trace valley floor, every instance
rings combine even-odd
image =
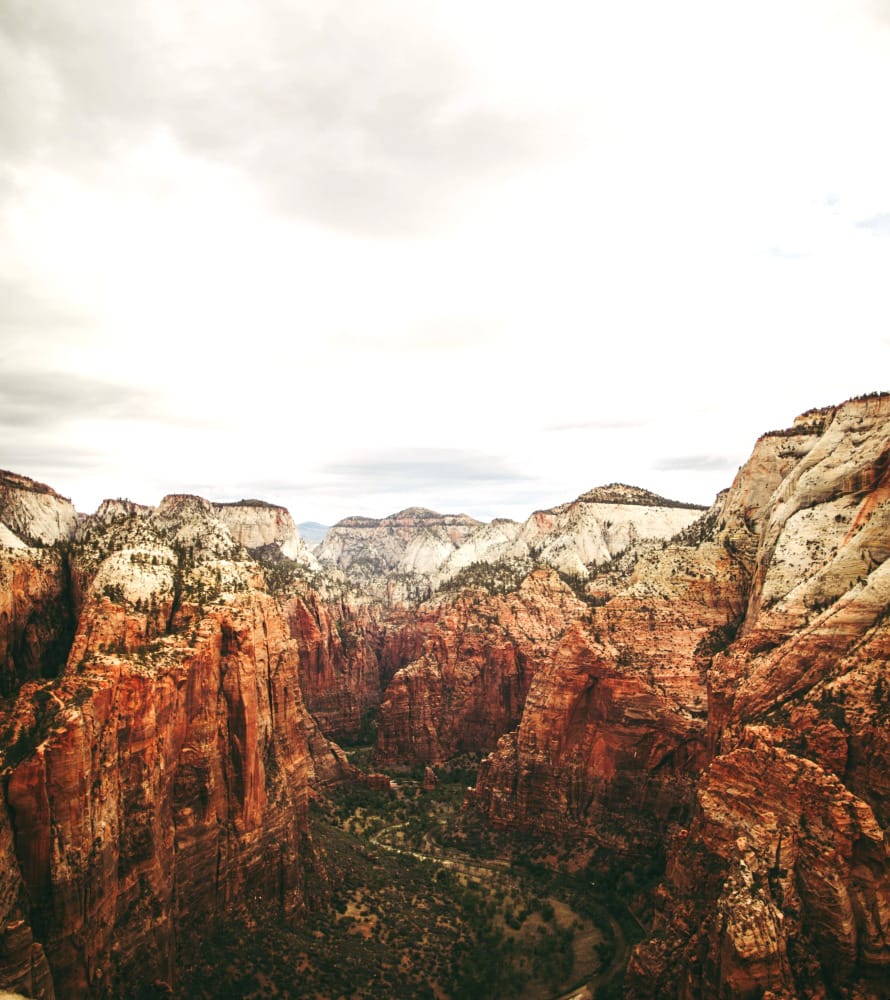
[[[291,929],[258,909],[251,924],[220,926],[200,948],[199,957],[182,952],[185,974],[176,993],[180,997],[307,998],[314,1000],[382,997],[440,1000],[510,997],[514,1000],[554,1000],[565,997],[617,997],[627,954],[627,939],[621,924],[594,893],[586,876],[557,875],[523,859],[511,864],[508,844],[486,843],[482,857],[460,848],[459,810],[470,771],[460,768],[443,772],[437,788],[422,792],[419,781],[400,776],[389,793],[358,786],[340,788],[313,808],[312,835],[330,874],[329,890],[334,915],[310,916],[306,925]]]

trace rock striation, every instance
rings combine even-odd
[[[539,570],[530,574],[516,591],[498,596],[478,589],[440,595],[422,606],[402,630],[395,630],[386,643],[390,660],[403,659],[407,663],[392,676],[381,705],[376,751],[378,759],[391,762],[438,763],[462,752],[492,749],[498,737],[517,723],[533,676],[552,653],[569,624],[583,616],[588,608],[552,570]]]
[[[352,603],[346,594],[326,597],[312,590],[282,598],[282,608],[292,637],[299,651],[301,688],[307,707],[324,733],[336,739],[356,740],[370,735],[369,726],[379,707],[386,678],[382,671],[379,651],[384,630],[379,618],[379,610],[365,603]]]
[[[391,600],[422,599],[430,594],[430,578],[449,555],[464,542],[481,523],[465,515],[443,515],[420,507],[412,507],[382,519],[359,517],[346,518],[329,529],[317,551],[321,563],[341,569],[351,581],[378,597]]]
[[[265,910],[293,920],[315,904],[325,876],[307,827],[308,800],[318,790],[356,774],[328,735],[368,739],[376,724],[379,761],[427,765],[425,787],[435,784],[432,766],[463,752],[487,752],[466,807],[501,828],[517,829],[615,871],[664,871],[657,889],[638,887],[645,938],[634,948],[624,984],[627,998],[886,1000],[890,958],[890,395],[874,395],[804,413],[789,428],[764,434],[729,488],[705,512],[622,485],[602,487],[518,524],[410,509],[380,521],[351,517],[330,530],[314,563],[285,510],[253,500],[225,505],[173,494],[154,508],[111,499],[85,520],[49,488],[11,473],[0,474],[0,894],[0,987],[39,997],[108,997],[175,986],[178,952],[227,915]],[[385,789],[389,778],[371,774],[365,782]]]
[[[256,500],[243,500],[235,503],[217,503],[213,505],[216,515],[230,531],[234,540],[254,555],[281,556],[302,564],[315,571],[320,569],[318,562],[301,536],[287,508]]]
[[[438,583],[452,579],[462,570],[476,563],[494,563],[500,561],[524,561],[547,566],[577,578],[586,579],[596,564],[604,564],[638,542],[668,539],[687,527],[700,517],[705,508],[666,499],[643,489],[622,484],[612,484],[590,490],[573,501],[534,513],[522,524],[500,520],[479,529],[444,562],[436,577]]]
[[[71,502],[46,485],[15,473],[0,470],[0,524],[4,529],[0,535],[0,544],[7,546],[16,544],[16,539],[28,545],[51,545],[71,538],[77,526],[77,514]]]
[[[852,995],[878,999],[890,981],[890,864],[888,860],[888,737],[890,717],[890,562],[890,397],[878,395],[803,415],[788,432],[763,438],[754,454],[772,451],[786,466],[768,500],[741,530],[749,532],[744,551],[754,567],[746,612],[737,640],[713,658],[708,675],[710,693],[709,742],[714,755],[697,793],[697,811],[690,829],[672,841],[668,871],[652,938],[637,950],[631,969],[634,996],[657,996],[681,983],[686,996],[755,996],[767,989],[786,996]],[[740,500],[747,494],[745,477],[733,484]]]
[[[666,824],[687,819],[693,804],[694,782],[707,760],[707,687],[704,672],[711,648],[733,633],[743,612],[745,578],[719,544],[688,542],[642,554],[629,571],[592,582],[594,606],[570,629],[533,678],[517,730],[502,737],[495,752],[483,761],[471,803],[497,825],[588,839],[596,850],[635,859],[658,850]]]
[[[178,948],[230,915],[270,909],[286,919],[299,917],[312,900],[306,882],[322,872],[307,830],[310,788],[341,779],[352,771],[339,750],[328,743],[305,707],[300,688],[299,651],[279,602],[266,590],[263,569],[250,558],[209,503],[197,497],[170,496],[155,509],[109,500],[81,528],[70,546],[70,587],[54,592],[76,612],[77,624],[65,663],[53,681],[20,676],[14,642],[6,648],[5,676],[16,678],[17,690],[0,720],[5,799],[0,834],[8,874],[0,887],[0,985],[48,996],[122,996],[154,983],[175,985]],[[13,549],[19,569],[53,553]],[[30,599],[33,614],[41,590],[34,584]],[[13,577],[9,586],[17,596],[21,580]]]
[[[806,413],[786,430],[764,434],[732,485],[704,517],[667,545],[635,551],[592,579],[586,590],[600,605],[564,637],[552,661],[533,678],[519,725],[483,763],[470,804],[501,825],[587,838],[609,859],[667,851],[667,867],[649,937],[634,950],[626,980],[627,997],[737,998],[850,996],[879,1000],[890,980],[890,864],[887,841],[890,626],[890,397],[881,394]]]
[[[574,501],[535,513],[522,523],[500,518],[486,525],[464,515],[443,515],[421,508],[411,508],[381,520],[353,516],[330,528],[317,552],[320,562],[341,569],[352,582],[387,602],[420,602],[455,578],[461,586],[474,583],[472,570],[479,565],[509,564],[513,572],[524,576],[536,566],[546,566],[580,579],[588,578],[591,566],[607,562],[637,542],[668,539],[699,518],[704,508],[668,500],[643,489],[619,484],[592,489]]]

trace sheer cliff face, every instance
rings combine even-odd
[[[298,915],[306,905],[305,877],[317,863],[308,836],[307,799],[310,780],[329,781],[345,763],[330,749],[304,707],[299,684],[299,652],[277,602],[262,589],[263,577],[203,500],[169,497],[155,512],[112,502],[84,530],[72,551],[72,604],[78,604],[78,623],[66,665],[55,683],[26,682],[4,722],[7,827],[0,829],[0,847],[11,866],[0,899],[6,934],[0,962],[0,984],[24,988],[38,981],[47,996],[44,952],[59,996],[121,996],[143,982],[175,981],[176,944],[210,925],[216,917],[257,906],[277,909],[284,917]]]
[[[251,552],[274,551],[287,558],[305,565],[314,570],[319,570],[319,564],[301,537],[289,511],[285,508],[256,500],[246,500],[235,503],[213,504],[215,514],[228,528],[236,542]]]
[[[610,852],[633,853],[668,847],[667,877],[659,892],[652,938],[635,949],[628,977],[631,997],[756,998],[773,989],[775,996],[820,997],[843,987],[876,1000],[890,977],[890,883],[886,832],[890,819],[890,618],[890,399],[885,395],[803,415],[789,431],[765,434],[733,484],[703,521],[677,542],[640,557],[628,575],[594,579],[590,590],[606,603],[564,637],[554,658],[534,676],[519,726],[483,764],[471,803],[498,824],[583,835]]]
[[[539,564],[585,579],[591,563],[606,562],[636,542],[671,537],[697,519],[702,510],[664,499],[641,489],[616,484],[588,492],[576,500],[545,511],[534,512],[523,524],[501,518],[485,525],[464,515],[444,515],[414,507],[383,519],[348,518],[331,528],[318,551],[321,562],[336,567],[377,597],[393,602],[424,599],[435,589],[475,563],[495,563],[505,560],[526,563],[526,571]]]
[[[637,542],[670,538],[694,522],[702,513],[702,509],[667,500],[645,490],[620,484],[594,488],[573,501],[546,510],[537,511],[521,524],[508,521],[496,521],[475,530],[467,539],[440,567],[434,580],[439,583],[451,579],[461,570],[477,562],[493,563],[499,560],[530,560],[583,579],[588,577],[590,564],[607,562]]]
[[[288,597],[283,601],[283,609],[291,634],[299,650],[301,687],[307,706],[323,731],[334,738],[359,738],[364,720],[379,707],[385,678],[382,674],[379,656],[382,629],[376,609],[365,604],[351,604],[345,599],[327,600],[312,592]]]
[[[74,626],[68,600],[69,574],[67,556],[56,543],[68,541],[77,523],[73,505],[48,487],[12,473],[0,472],[0,697],[12,696],[24,681],[58,674],[66,657]]]
[[[502,738],[495,753],[483,762],[472,802],[498,825],[587,836],[593,845],[634,856],[654,849],[661,841],[666,823],[687,817],[692,806],[694,781],[705,764],[707,691],[704,674],[709,648],[732,632],[744,607],[744,577],[720,546],[706,542],[652,553],[638,561],[628,582],[609,599],[609,584],[605,581],[599,599],[608,601],[569,631],[532,680],[518,729]]]
[[[823,996],[825,989],[857,988],[859,997],[880,997],[890,978],[890,876],[886,833],[890,819],[887,775],[890,764],[890,622],[890,398],[858,400],[808,418],[822,424],[817,433],[791,435],[786,441],[796,460],[761,512],[751,593],[739,639],[715,659],[708,675],[711,690],[710,741],[716,755],[699,790],[697,815],[688,835],[674,842],[655,935],[635,955],[635,996],[657,996],[659,988],[683,983],[687,996],[758,996],[765,988],[805,997]],[[678,932],[684,926],[692,931],[689,943]]]
[[[317,553],[320,562],[337,568],[376,597],[397,601],[428,596],[430,577],[448,556],[465,541],[473,531],[480,527],[480,522],[463,514],[445,515],[421,508],[410,508],[380,520],[361,517],[348,518],[333,526],[327,533]]]
[[[396,672],[386,690],[381,708],[376,752],[382,760],[406,762],[439,762],[459,752],[492,749],[498,737],[517,723],[532,677],[554,650],[557,641],[571,622],[583,616],[588,609],[552,571],[542,569],[531,574],[516,592],[497,597],[476,589],[439,597],[423,606],[400,634],[396,630],[386,645],[410,661]]]
[[[43,484],[17,474],[0,470],[0,544],[18,547],[22,544],[29,545],[49,545],[70,539],[73,535],[77,525],[77,515],[71,502]]]

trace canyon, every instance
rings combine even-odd
[[[310,551],[286,509],[254,499],[223,504],[188,495],[168,495],[155,507],[110,499],[86,517],[51,488],[14,473],[0,473],[0,853],[0,987],[40,998],[136,996],[135,988],[176,994],[185,959],[211,927],[233,917],[256,922],[260,913],[294,927],[331,907],[331,868],[312,834],[310,811],[336,787],[389,787],[387,774],[418,767],[429,792],[438,770],[457,758],[479,762],[461,811],[465,827],[521,838],[590,883],[614,878],[639,929],[622,982],[626,998],[887,998],[890,974],[890,395],[877,394],[802,413],[790,427],[762,435],[745,465],[708,510],[621,484],[604,485],[519,523],[409,508],[384,519],[346,518]],[[361,772],[343,751],[353,744],[369,745],[374,774]]]

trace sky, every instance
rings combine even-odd
[[[411,505],[476,516],[518,518],[616,480],[705,505],[727,486],[763,431],[787,426],[803,411],[890,386],[890,0],[623,0],[353,0],[166,0],[84,4],[79,0],[2,0],[0,27],[0,466],[46,482],[90,513],[105,496],[155,504],[168,492],[193,492],[218,501],[257,497],[286,505],[297,519],[332,523],[351,513],[379,517]]]

